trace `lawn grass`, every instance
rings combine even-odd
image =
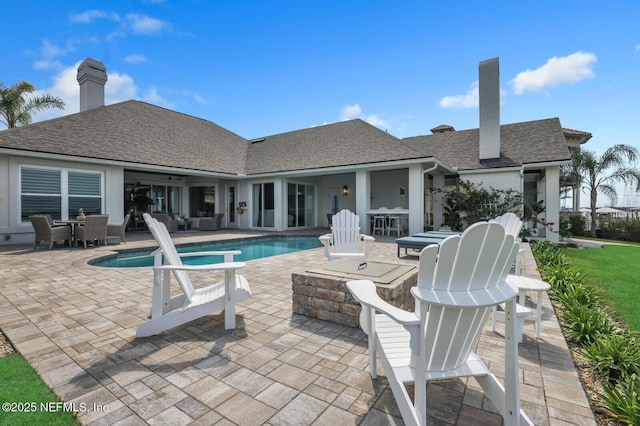
[[[42,380],[26,360],[19,353],[0,358],[0,403],[3,404],[0,410],[0,426],[29,425],[37,426],[60,425],[64,426],[69,425],[78,426],[78,422],[73,414],[63,410],[61,406],[47,405],[48,402],[54,403],[60,401]],[[48,411],[43,407],[50,407]]]
[[[622,318],[630,330],[640,333],[640,289],[640,247],[636,246],[606,245],[600,248],[568,249],[564,250],[567,261],[588,276],[588,281],[600,290],[605,303],[611,307],[615,313]]]

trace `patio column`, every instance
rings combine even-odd
[[[369,207],[370,193],[370,176],[369,171],[360,169],[356,171],[356,186],[355,190],[356,204],[356,213],[360,219],[360,223],[361,233],[370,234],[370,225],[368,220],[367,211]]]
[[[408,178],[409,182],[408,187],[409,214],[408,221],[408,235],[424,232],[424,181],[421,164],[413,164],[409,166]]]
[[[545,204],[546,208],[545,213],[545,221],[554,223],[553,227],[554,232],[546,231],[546,239],[556,244],[559,240],[559,235],[558,231],[559,227],[560,195],[560,189],[559,180],[560,178],[559,167],[547,167],[545,170]]]

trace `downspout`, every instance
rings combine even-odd
[[[522,206],[522,210],[521,213],[523,218],[525,213],[524,208],[524,164],[523,164],[520,169],[520,194],[521,192],[523,198],[522,199],[523,204]]]

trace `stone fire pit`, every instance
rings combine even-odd
[[[354,327],[359,327],[360,304],[352,296],[346,286],[347,281],[365,279],[373,281],[376,285],[379,296],[396,307],[407,310],[413,310],[414,300],[410,293],[410,288],[416,285],[418,271],[416,267],[409,265],[380,262],[367,261],[360,259],[343,259],[327,263],[325,267],[292,274],[292,285],[293,293],[292,300],[294,312],[300,314]]]

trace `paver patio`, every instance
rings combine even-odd
[[[149,233],[128,234],[128,244],[92,248],[60,248],[33,251],[31,246],[7,246],[0,248],[0,328],[24,357],[36,368],[44,380],[65,402],[75,403],[82,424],[317,425],[403,425],[382,370],[376,381],[369,377],[366,335],[360,330],[294,314],[291,307],[291,274],[326,264],[321,248],[250,261],[241,273],[248,278],[254,297],[238,305],[237,331],[224,331],[223,315],[218,313],[150,338],[135,338],[136,327],[148,317],[151,301],[151,268],[112,269],[89,266],[86,261],[114,250],[156,246]],[[541,339],[536,340],[533,323],[526,323],[523,343],[519,344],[522,406],[536,425],[596,424],[548,297],[544,295]],[[502,421],[473,379],[430,384],[428,395],[430,425],[500,425]],[[477,351],[499,378],[504,375],[502,325],[498,324],[498,333],[491,332],[489,320]],[[377,236],[370,259],[415,264],[418,258],[396,258],[396,244]],[[173,235],[176,243],[231,238],[258,233],[224,232],[180,232]],[[527,251],[523,264],[523,275],[537,277],[532,254]],[[192,275],[195,284],[210,282],[207,274]]]

